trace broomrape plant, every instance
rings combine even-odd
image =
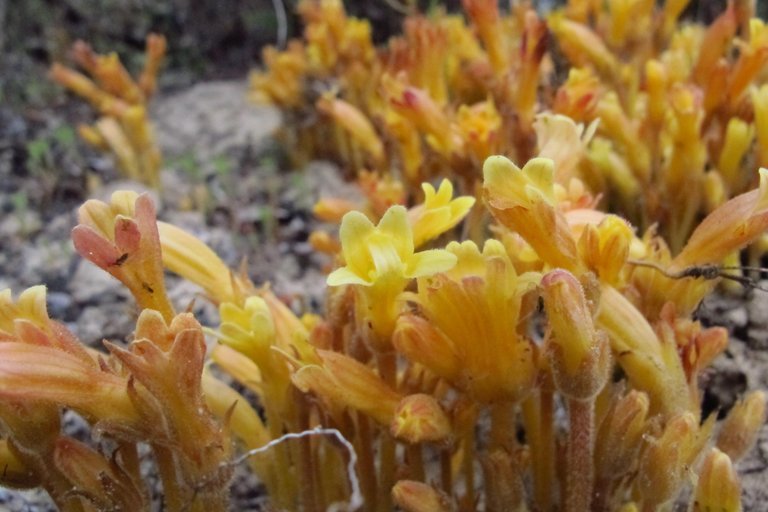
[[[166,51],[165,37],[151,33],[146,40],[146,59],[141,73],[135,81],[124,67],[116,53],[97,55],[87,43],[78,40],[73,46],[72,55],[78,66],[88,73],[92,78],[58,63],[53,64],[50,71],[51,79],[88,101],[101,117],[92,125],[79,125],[78,130],[82,138],[91,146],[114,155],[119,169],[128,178],[136,180],[156,188],[160,186],[159,172],[162,158],[154,137],[153,128],[149,120],[147,110],[148,101],[157,89],[157,75]]]
[[[318,218],[340,224],[338,237],[322,230],[311,234],[312,245],[332,258],[324,312],[300,316],[243,271],[233,272],[199,239],[158,219],[149,196],[117,191],[109,203],[86,201],[71,235],[78,253],[125,284],[140,309],[131,343],[104,342],[106,351],[90,349],[46,313],[44,287],[0,294],[0,484],[17,488],[44,487],[61,510],[149,510],[149,484],[142,479],[140,446],[147,446],[157,467],[166,510],[226,510],[233,465],[249,462],[277,510],[537,511],[665,511],[688,495],[690,511],[741,511],[740,484],[733,465],[750,450],[765,419],[766,393],[752,390],[716,425],[716,414],[703,414],[700,375],[728,345],[728,331],[693,320],[693,311],[717,284],[719,274],[694,271],[726,264],[755,241],[757,256],[768,225],[768,170],[753,171],[768,162],[765,27],[751,16],[751,2],[732,2],[711,27],[677,23],[687,1],[576,2],[543,19],[524,2],[503,14],[494,0],[464,0],[469,21],[440,13],[406,18],[405,33],[380,51],[373,47],[367,22],[346,17],[338,0],[300,2],[306,33],[282,52],[265,49],[266,71],[253,75],[253,94],[278,104],[286,115],[285,138],[309,156],[330,152],[353,172],[363,194],[360,203],[325,197],[314,207]],[[167,296],[163,275],[169,270],[198,285],[221,312],[219,324],[204,327],[189,313],[177,313]],[[90,424],[95,443],[85,444],[62,433],[60,415],[64,407],[76,411]],[[227,384],[234,381],[259,398],[252,404]],[[336,83],[312,97],[308,83]],[[565,60],[572,68],[557,81]],[[437,189],[429,181],[444,176]]]
[[[654,261],[664,243],[658,236],[637,237],[624,219],[594,210],[569,210],[552,185],[553,161],[538,157],[521,169],[503,157],[492,157],[485,164],[485,202],[506,242],[488,238],[481,250],[473,241],[451,242],[443,249],[414,252],[415,225],[428,221],[427,232],[441,233],[456,225],[456,215],[426,215],[430,205],[388,208],[377,226],[357,211],[342,218],[340,266],[328,276],[329,294],[325,316],[298,318],[265,287],[257,288],[243,275],[228,271],[215,254],[188,233],[158,221],[148,196],[116,192],[110,204],[88,201],[72,236],[79,253],[123,282],[141,308],[134,339],[126,348],[105,340],[106,353],[82,347],[72,333],[46,315],[44,287],[30,288],[14,300],[7,289],[0,297],[0,392],[3,433],[3,484],[18,487],[43,486],[62,510],[141,509],[149,506],[148,492],[139,472],[138,444],[150,445],[158,467],[168,510],[225,509],[234,453],[270,445],[269,456],[253,457],[250,464],[265,484],[276,507],[289,510],[322,510],[345,501],[359,484],[363,510],[390,510],[394,503],[407,510],[487,509],[658,510],[672,505],[692,471],[700,474],[693,502],[711,509],[739,510],[739,484],[731,464],[749,449],[765,416],[765,395],[757,390],[734,408],[715,436],[715,416],[702,417],[697,375],[727,346],[727,331],[690,320],[691,309],[714,285],[692,277],[674,279],[630,263],[630,256]],[[765,211],[767,171],[762,171],[761,187],[722,204],[701,223],[671,267],[703,264],[748,244],[768,227]],[[203,287],[221,310],[221,323],[209,330],[220,340],[209,355],[213,362],[259,397],[264,419],[241,396],[205,369],[204,329],[189,313],[176,314],[162,285],[164,267]],[[95,448],[62,435],[59,414],[64,406],[82,414],[102,442]],[[355,472],[348,474],[349,453],[320,438],[297,435],[316,428],[333,429],[354,447]],[[556,420],[559,396],[568,412],[564,424]],[[287,432],[297,433],[295,441],[271,445]],[[468,202],[448,197],[441,208]],[[619,366],[625,378],[609,379]],[[537,229],[513,229],[537,222]],[[537,310],[542,297],[545,318]]]

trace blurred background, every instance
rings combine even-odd
[[[142,56],[145,35],[151,30],[165,34],[169,42],[169,57],[162,75],[162,88],[184,87],[200,80],[244,77],[247,71],[259,63],[261,46],[277,42],[279,27],[284,26],[288,39],[301,33],[295,11],[298,0],[0,0],[0,104],[25,108],[47,106],[62,100],[63,92],[45,79],[46,70],[52,61],[67,61],[67,52],[75,39],[86,39],[98,51],[118,51],[130,70]],[[374,37],[380,43],[399,30],[403,14],[397,7],[401,0],[346,0],[345,5],[350,14],[373,20]],[[724,6],[727,0],[692,1],[685,15],[706,21],[711,20]],[[457,11],[462,0],[418,0],[419,8],[424,12],[438,8]],[[534,0],[540,9],[547,10],[562,0]],[[758,1],[758,10],[763,18],[768,14],[768,1]],[[508,4],[510,0],[500,0],[499,4]]]

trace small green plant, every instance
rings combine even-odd
[[[39,138],[28,142],[26,146],[27,154],[27,167],[32,173],[40,175],[45,174],[53,167],[53,160],[51,152],[51,147],[47,138]]]
[[[203,180],[203,171],[197,157],[194,152],[190,151],[181,155],[172,162],[171,165],[179,169],[195,183],[201,183]]]

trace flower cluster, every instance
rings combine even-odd
[[[30,288],[14,301],[9,290],[0,296],[0,484],[24,488],[43,486],[62,510],[149,508],[149,493],[139,471],[139,445],[149,445],[157,463],[167,510],[225,510],[234,454],[244,450],[277,509],[310,511],[360,507],[368,511],[532,510],[565,512],[664,510],[689,494],[692,510],[740,510],[740,486],[733,464],[749,451],[765,419],[766,393],[753,390],[729,411],[720,426],[702,407],[700,376],[729,343],[727,330],[695,321],[692,312],[717,283],[715,268],[768,231],[768,169],[755,170],[768,152],[768,85],[760,85],[768,53],[764,25],[750,18],[749,2],[732,3],[710,28],[676,23],[686,1],[573,1],[544,20],[523,2],[504,15],[495,0],[464,0],[469,23],[456,16],[408,17],[404,34],[379,52],[372,46],[368,23],[346,17],[339,0],[304,1],[300,5],[306,35],[283,52],[265,50],[266,73],[253,75],[253,93],[280,105],[287,115],[286,133],[313,157],[330,151],[352,169],[364,196],[361,203],[328,198],[315,206],[319,218],[340,224],[338,239],[324,231],[312,234],[313,247],[331,256],[323,314],[293,311],[264,286],[230,270],[210,248],[177,227],[159,221],[149,196],[118,191],[109,202],[86,201],[72,235],[78,253],[125,284],[139,307],[135,336],[127,346],[105,341],[106,353],[84,348],[70,331],[47,316],[43,287]],[[165,292],[165,270],[196,283],[219,309],[220,321],[204,328],[190,313],[178,314]],[[61,433],[60,410],[78,411],[105,443],[90,447]],[[207,367],[207,360],[258,398],[258,409]],[[300,434],[332,429],[346,445]],[[555,78],[563,57],[573,65],[560,84]],[[311,106],[321,114],[312,122],[298,122]],[[554,59],[549,42],[554,37],[562,55]],[[204,332],[215,341],[207,355]]]
[[[134,339],[127,348],[105,340],[106,354],[84,348],[66,328],[47,317],[44,287],[29,288],[15,302],[7,290],[0,295],[0,415],[3,421],[2,484],[24,487],[43,486],[64,511],[89,503],[101,508],[148,507],[148,493],[138,472],[137,444],[147,443],[156,455],[168,510],[223,510],[235,443],[255,450],[290,432],[332,427],[353,444],[359,458],[356,471],[366,510],[390,510],[394,503],[407,510],[467,508],[482,500],[492,509],[523,508],[581,510],[655,509],[676,499],[692,470],[701,474],[694,495],[709,507],[737,510],[740,486],[731,464],[748,451],[765,416],[765,394],[756,390],[732,410],[715,436],[715,416],[702,417],[699,375],[728,345],[727,331],[690,320],[691,310],[714,285],[691,275],[679,278],[636,263],[639,257],[673,269],[708,264],[754,240],[768,228],[765,211],[768,172],[763,171],[761,187],[725,202],[704,220],[679,255],[670,260],[656,253],[665,245],[660,236],[639,238],[624,219],[581,206],[579,195],[554,186],[554,161],[535,157],[521,169],[503,157],[491,157],[484,163],[484,206],[496,220],[496,238],[487,238],[481,248],[471,240],[417,252],[416,245],[447,232],[468,215],[472,198],[452,198],[446,181],[438,191],[425,183],[426,200],[409,211],[398,204],[387,209],[377,224],[356,210],[343,215],[337,268],[328,276],[329,292],[325,315],[298,317],[266,287],[256,288],[246,275],[233,273],[203,243],[174,226],[158,222],[149,196],[119,191],[108,204],[92,200],[83,205],[73,239],[79,253],[121,281],[131,291],[140,309]],[[251,466],[265,484],[275,505],[289,510],[321,510],[350,496],[345,457],[331,445],[303,439],[299,443],[277,445],[269,457],[253,457]],[[177,314],[164,291],[164,268],[198,284],[220,308],[220,322],[207,330],[219,340],[209,359],[260,399],[263,419],[245,399],[205,369],[204,331],[191,314]],[[60,434],[59,410],[65,407],[78,411],[101,437],[115,441],[116,451],[100,451]],[[558,401],[565,404],[568,425],[563,430],[555,419]],[[609,380],[619,367],[624,379]]]
[[[516,3],[505,14],[494,0],[462,0],[467,18],[435,11],[406,18],[403,36],[391,38],[386,47],[374,52],[367,22],[345,16],[340,0],[304,0],[298,9],[307,25],[302,39],[293,40],[285,52],[265,49],[266,70],[252,75],[253,98],[277,105],[288,121],[283,134],[296,156],[333,156],[354,175],[365,169],[375,171],[384,179],[396,179],[410,192],[437,174],[454,178],[466,194],[475,195],[485,159],[498,153],[521,163],[536,155],[552,158],[557,164],[556,182],[567,187],[572,178],[580,178],[605,207],[621,214],[643,230],[657,223],[673,253],[679,252],[700,218],[720,204],[758,184],[755,168],[768,165],[768,92],[764,69],[768,61],[768,28],[754,14],[751,2],[733,2],[710,27],[677,22],[688,1],[649,2],[642,0],[615,2],[568,1],[565,7],[542,17],[526,2]]]
[[[87,72],[93,79],[58,63],[53,64],[50,71],[50,78],[89,102],[101,117],[92,125],[79,125],[78,130],[82,138],[91,146],[113,154],[120,169],[127,178],[136,180],[157,188],[160,183],[161,154],[157,146],[147,111],[148,101],[157,88],[157,75],[166,51],[166,40],[162,35],[150,34],[146,41],[146,57],[143,70],[137,79],[133,79],[123,65],[115,52],[105,55],[96,54],[86,42],[78,41],[73,45],[72,54],[77,65]]]

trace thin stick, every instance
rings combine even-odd
[[[412,5],[400,3],[399,1],[395,0],[384,0],[384,3],[392,9],[400,14],[407,15],[411,14],[413,9]]]
[[[288,27],[286,10],[282,0],[272,0],[273,8],[274,8],[277,27],[277,49],[282,50],[286,48],[287,38]]]
[[[261,447],[250,450],[232,461],[223,464],[226,466],[236,466],[242,463],[252,456],[268,451],[274,447],[288,440],[297,439],[301,439],[310,436],[332,436],[341,444],[345,447],[350,456],[347,466],[347,474],[351,488],[351,495],[348,503],[338,502],[332,504],[328,507],[327,511],[356,510],[362,507],[364,502],[359,483],[355,470],[357,462],[357,455],[354,447],[343,435],[340,431],[334,428],[325,428],[317,427],[317,428],[296,433],[287,433],[273,440]]]
[[[666,277],[673,279],[682,279],[687,278],[711,280],[722,278],[734,281],[748,288],[756,289],[761,291],[768,292],[768,289],[761,287],[753,278],[746,276],[731,274],[726,271],[731,270],[735,270],[756,271],[762,273],[768,273],[768,269],[759,267],[747,266],[723,266],[715,264],[704,264],[696,266],[691,266],[676,272],[670,272],[654,262],[634,260],[628,260],[627,263],[636,266],[651,268],[659,272]]]

